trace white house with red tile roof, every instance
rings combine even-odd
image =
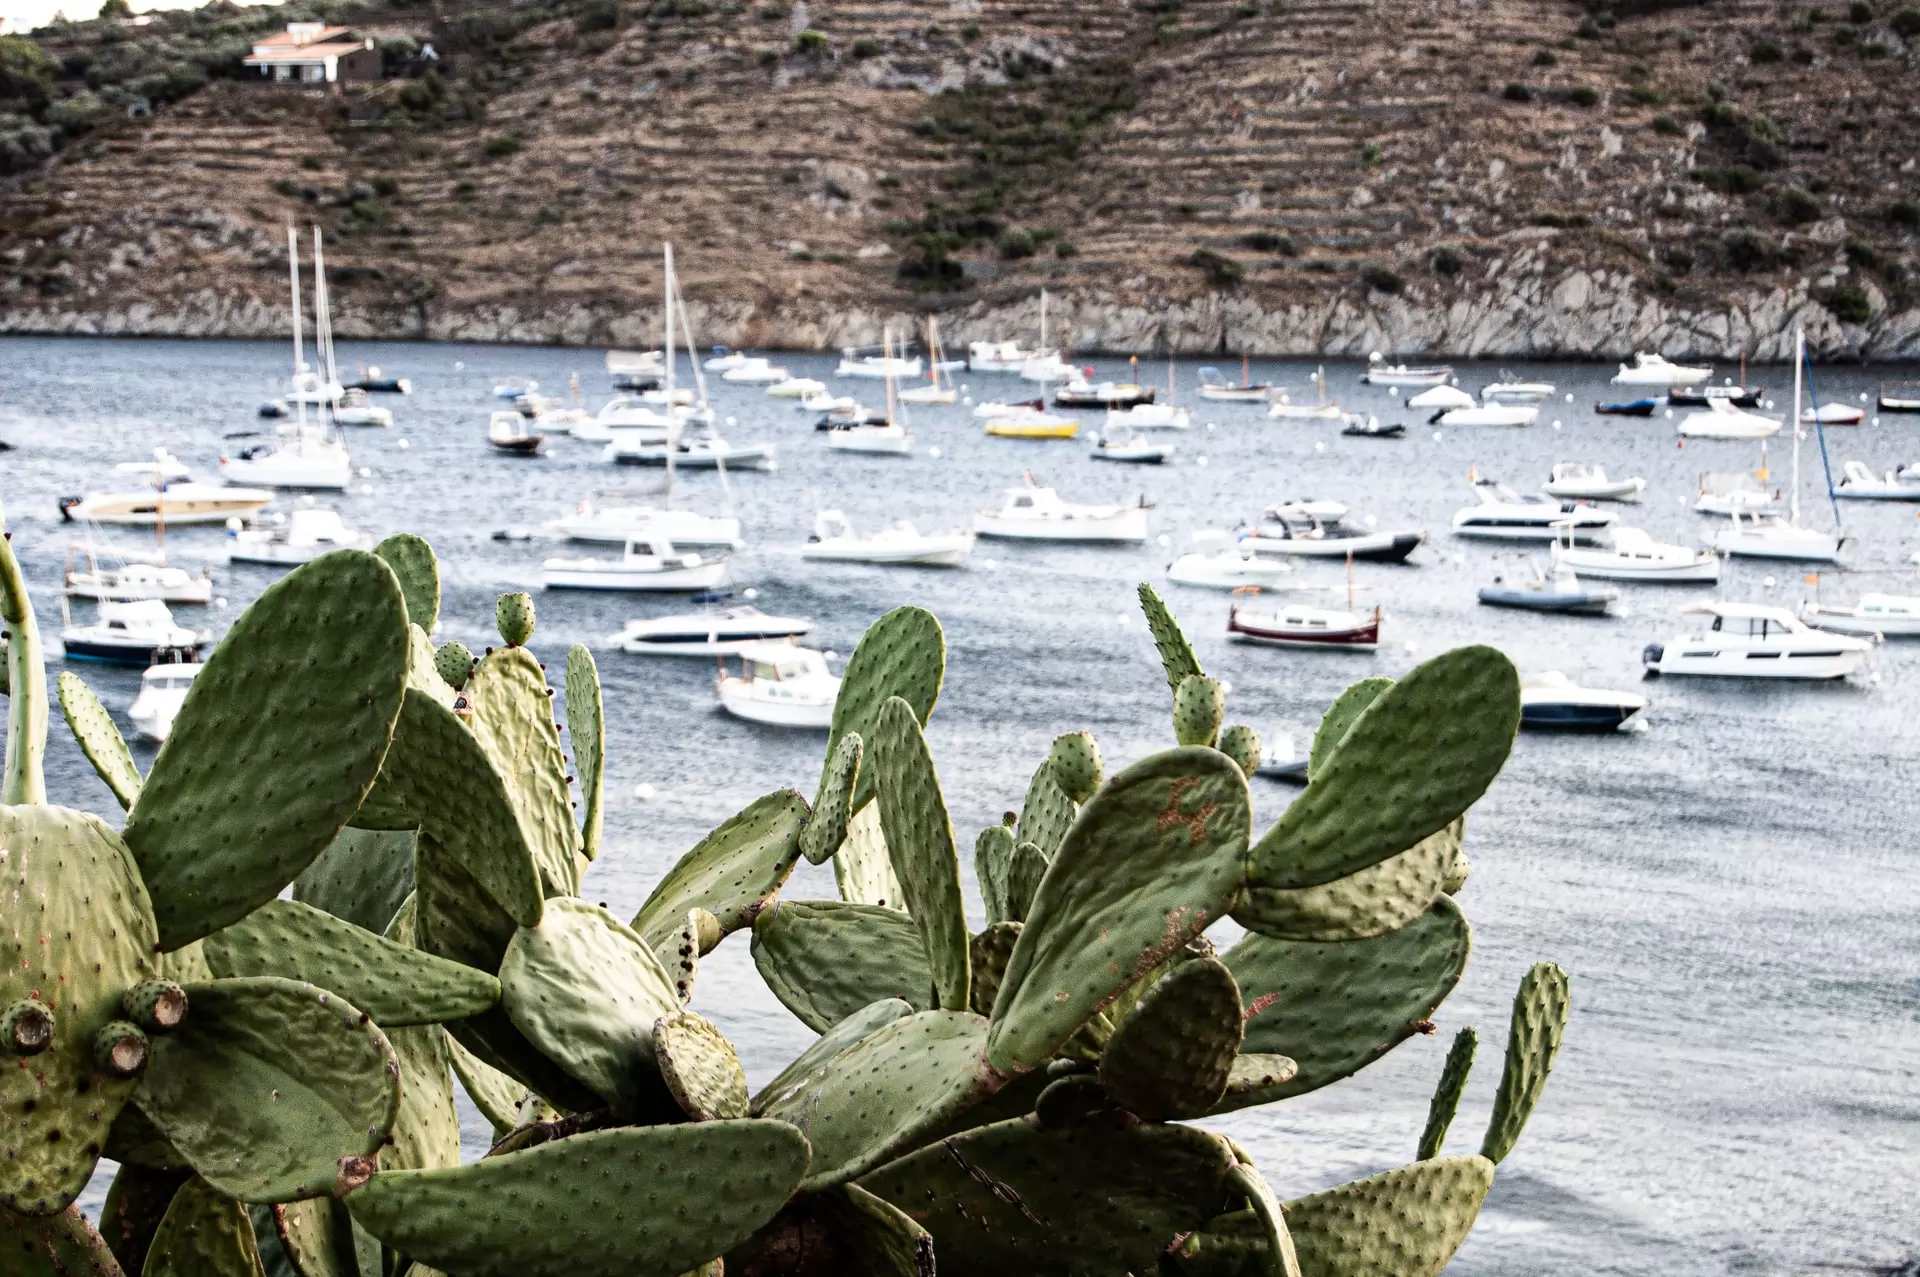
[[[258,41],[242,65],[260,70],[263,79],[274,83],[327,84],[348,80],[378,79],[382,64],[371,37],[356,38],[351,28],[318,22],[290,22],[285,31]]]

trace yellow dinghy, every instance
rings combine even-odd
[[[1074,420],[1041,414],[1033,414],[987,420],[984,428],[987,436],[1028,439],[1074,439],[1080,424]]]

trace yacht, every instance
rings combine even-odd
[[[913,436],[902,426],[896,423],[867,424],[863,423],[830,429],[826,434],[825,443],[829,450],[849,453],[873,455],[909,455],[913,448]]]
[[[225,440],[219,464],[223,480],[229,484],[308,489],[343,490],[349,486],[353,471],[350,457],[344,443],[323,427],[298,425],[276,429],[273,440],[265,440],[256,435],[229,436],[233,439],[260,441],[240,444],[232,455],[227,454]]]
[[[332,550],[348,548],[369,549],[373,543],[370,535],[347,528],[336,511],[316,508],[302,508],[293,510],[282,526],[270,528],[246,528],[236,519],[229,522],[229,562],[291,567],[306,563]]]
[[[1068,382],[1055,390],[1053,400],[1056,407],[1084,409],[1125,410],[1137,405],[1154,403],[1156,389],[1133,383],[1118,383],[1111,381],[1092,383],[1083,375],[1076,373]]]
[[[1374,531],[1336,518],[1330,522],[1313,515],[1301,520],[1284,518],[1272,519],[1268,511],[1253,531],[1243,538],[1242,544],[1261,554],[1312,557],[1402,563],[1426,540],[1425,533],[1414,531]]]
[[[980,536],[1036,540],[1099,542],[1144,542],[1147,537],[1146,505],[1091,505],[1062,502],[1054,488],[1035,485],[1030,475],[1022,486],[1004,490],[999,509],[976,512],[973,530]]]
[[[62,498],[59,504],[64,519],[105,525],[144,526],[220,523],[233,516],[248,516],[267,506],[274,498],[274,493],[262,489],[212,485],[192,481],[169,483],[163,487],[114,492],[93,492],[81,497]]]
[[[1711,375],[1711,367],[1692,367],[1673,364],[1657,354],[1636,353],[1633,365],[1621,364],[1619,371],[1611,380],[1612,384],[1666,388],[1678,386],[1693,386],[1707,381]]]
[[[1769,438],[1778,433],[1784,424],[1779,420],[1735,407],[1727,399],[1712,399],[1705,409],[1693,411],[1681,420],[1676,428],[1680,436],[1694,438],[1748,440]]]
[[[1558,614],[1599,616],[1608,614],[1620,591],[1611,587],[1597,589],[1584,585],[1571,567],[1556,561],[1550,571],[1544,572],[1531,555],[1521,557],[1520,566],[1497,573],[1493,586],[1479,589],[1478,600],[1484,605]]]
[[[1016,373],[1040,352],[1020,347],[1016,341],[975,341],[969,343],[967,365],[969,371],[988,373]]]
[[[1865,410],[1857,406],[1835,402],[1828,402],[1815,408],[1810,406],[1802,409],[1799,418],[1803,424],[1840,425],[1858,425],[1864,420]]]
[[[659,538],[680,547],[739,549],[745,547],[738,517],[708,515],[692,511],[640,506],[616,506],[598,507],[583,500],[574,512],[547,525],[573,541],[622,544],[633,538]]]
[[[1559,670],[1524,676],[1521,680],[1521,728],[1531,730],[1585,731],[1599,732],[1627,730],[1640,721],[1649,703],[1647,697],[1637,693],[1581,687]]]
[[[791,644],[763,643],[744,645],[733,653],[741,659],[741,672],[737,676],[723,672],[716,685],[721,707],[739,718],[774,726],[824,730],[830,728],[841,679],[832,675],[821,652]]]
[[[663,439],[657,443],[631,442],[618,435],[603,448],[602,460],[624,465],[667,466],[670,452],[672,465],[681,469],[714,469],[724,466],[732,470],[750,469],[773,470],[776,465],[774,443],[737,444],[709,435],[670,443]]]
[[[203,667],[197,660],[189,661],[171,660],[150,665],[142,673],[140,690],[126,712],[139,737],[159,743],[164,743],[194,681]]]
[[[1551,476],[1542,489],[1550,496],[1570,500],[1633,502],[1639,500],[1648,483],[1642,477],[1610,478],[1604,467],[1583,462],[1559,462],[1552,467]]]
[[[1432,410],[1437,414],[1450,410],[1471,408],[1477,405],[1472,395],[1454,386],[1442,384],[1432,387],[1408,398],[1407,405],[1410,409]]]
[[[769,615],[748,604],[715,610],[628,621],[620,632],[609,637],[610,644],[632,654],[687,656],[711,656],[737,653],[743,647],[798,640],[814,628],[807,619]]]
[[[1537,404],[1553,396],[1556,389],[1554,383],[1539,381],[1520,381],[1511,374],[1503,372],[1504,380],[1488,384],[1480,392],[1481,401],[1489,403]]]
[[[1137,403],[1124,411],[1110,410],[1107,417],[1109,427],[1119,425],[1134,429],[1166,429],[1185,430],[1191,427],[1191,414],[1187,408],[1169,403]]]
[[[1410,366],[1405,364],[1389,365],[1382,354],[1376,351],[1370,355],[1368,365],[1361,378],[1364,383],[1379,386],[1408,387],[1431,387],[1450,381],[1453,376],[1453,368],[1444,365]]]
[[[1799,616],[1810,625],[1826,631],[1866,636],[1878,635],[1884,638],[1920,636],[1920,597],[1866,592],[1853,607],[1831,606],[1813,602],[1803,603]]]
[[[722,372],[721,380],[731,383],[758,384],[772,386],[789,380],[788,368],[775,365],[765,358],[751,357]]]
[[[1812,680],[1844,678],[1859,668],[1874,645],[1874,640],[1812,629],[1783,607],[1745,603],[1715,602],[1692,606],[1685,611],[1711,618],[1711,624],[1700,630],[1679,635],[1662,644],[1650,644],[1643,653],[1643,665],[1650,674]]]
[[[1193,534],[1194,550],[1175,559],[1167,569],[1168,579],[1174,583],[1193,587],[1236,590],[1244,587],[1274,584],[1293,569],[1282,559],[1257,554],[1251,547],[1238,543],[1226,532],[1204,531]]]
[[[169,604],[205,604],[211,601],[213,582],[206,570],[195,576],[182,568],[128,561],[116,567],[102,567],[91,547],[76,547],[85,557],[85,567],[77,566],[72,557],[66,570],[64,586],[67,597],[102,602],[119,602],[152,599]]]
[[[1643,529],[1617,526],[1611,530],[1609,546],[1579,546],[1568,540],[1556,540],[1551,549],[1552,561],[1590,577],[1651,583],[1714,583],[1720,578],[1720,558],[1713,551],[1657,542]]]
[[[1330,609],[1297,602],[1273,604],[1256,595],[1249,602],[1237,602],[1230,607],[1227,629],[1230,640],[1266,645],[1371,652],[1378,646],[1382,616],[1378,606],[1368,612],[1354,610],[1351,605],[1344,609]]]
[[[1708,537],[1709,547],[1722,554],[1754,558],[1815,562],[1835,562],[1847,538],[1837,533],[1805,527],[1777,514],[1734,512],[1728,525]]]
[[[1778,511],[1784,503],[1783,494],[1777,490],[1769,490],[1753,475],[1737,472],[1707,472],[1700,476],[1697,498],[1692,509],[1702,513],[1729,515],[1737,513],[1761,513]]]
[[[1833,489],[1833,496],[1855,499],[1905,501],[1920,501],[1920,463],[1876,476],[1864,463],[1849,459],[1844,465],[1844,477]]]
[[[350,387],[344,390],[340,399],[330,405],[330,414],[335,424],[344,426],[390,428],[394,422],[391,410],[371,403],[365,390],[355,387]]]
[[[840,377],[881,380],[890,377],[896,380],[921,377],[925,369],[921,356],[893,356],[862,353],[872,348],[848,347],[843,350],[843,357],[833,374]]]
[[[839,510],[824,510],[816,515],[813,532],[799,552],[804,559],[875,564],[952,567],[960,564],[972,550],[976,534],[967,531],[920,534],[912,523],[902,519],[876,532],[858,536],[846,514]]]
[[[724,581],[730,561],[726,554],[704,556],[693,552],[683,552],[661,538],[631,538],[624,543],[620,558],[549,558],[542,563],[542,581],[544,588],[662,592],[689,592],[713,589]]]
[[[140,666],[167,659],[195,660],[210,641],[210,634],[177,625],[165,603],[152,599],[123,602],[100,603],[97,621],[89,625],[66,624],[59,633],[67,659]]]
[[[789,377],[782,381],[769,385],[765,392],[768,397],[805,400],[812,396],[825,394],[827,390],[826,384],[816,379],[800,377]]]
[[[1539,413],[1538,405],[1526,404],[1487,403],[1468,407],[1455,408],[1441,412],[1434,423],[1444,427],[1523,427],[1533,425]]]
[[[1599,532],[1614,525],[1618,517],[1614,512],[1579,503],[1565,502],[1544,495],[1516,493],[1505,485],[1489,480],[1474,480],[1473,488],[1479,503],[1456,512],[1451,522],[1455,536],[1496,539],[1551,541],[1563,535],[1584,544],[1592,543]]]

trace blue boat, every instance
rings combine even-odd
[[[1551,671],[1523,678],[1521,690],[1522,711],[1521,727],[1528,730],[1575,732],[1607,732],[1619,730],[1638,718],[1647,709],[1648,699],[1641,694],[1580,687],[1561,672]]]
[[[1557,567],[1549,577],[1531,557],[1521,560],[1523,567],[1496,577],[1495,585],[1479,590],[1479,601],[1484,605],[1572,615],[1605,615],[1620,592],[1610,587],[1596,589],[1582,585],[1571,568]]]
[[[1595,413],[1605,415],[1614,415],[1650,417],[1659,405],[1659,400],[1652,398],[1644,398],[1631,401],[1596,404]]]

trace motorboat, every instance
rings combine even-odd
[[[1380,439],[1401,438],[1405,436],[1407,427],[1402,423],[1383,424],[1375,417],[1370,416],[1364,421],[1352,421],[1341,430],[1342,436]]]
[[[602,453],[603,460],[622,465],[667,466],[670,453],[673,466],[684,469],[714,469],[724,466],[731,470],[753,469],[772,470],[776,466],[775,445],[771,443],[737,444],[715,437],[707,436],[670,443],[664,440],[656,443],[633,442],[617,437],[606,445]]]
[[[1089,455],[1092,460],[1139,464],[1162,464],[1171,459],[1176,449],[1172,443],[1155,443],[1135,436],[1130,428],[1122,426],[1110,426],[1107,430],[1095,434]]]
[[[537,455],[544,444],[546,435],[528,429],[528,419],[517,411],[494,411],[490,416],[488,431],[488,442],[496,450],[510,455],[525,456]]]
[[[1842,480],[1833,488],[1833,496],[1856,499],[1906,501],[1920,501],[1920,464],[1910,465],[1898,471],[1888,471],[1878,477],[1862,462],[1850,459],[1844,463]]]
[[[1198,394],[1201,399],[1216,402],[1260,403],[1266,401],[1274,387],[1269,383],[1251,383],[1246,364],[1243,359],[1242,380],[1238,384],[1228,381],[1217,367],[1201,367],[1197,373],[1199,384]]]
[[[1648,698],[1638,693],[1581,687],[1560,671],[1548,671],[1521,677],[1521,728],[1531,730],[1603,732],[1629,729],[1640,720],[1648,705]]]
[[[219,523],[233,516],[248,517],[268,505],[275,498],[273,493],[264,489],[185,482],[128,491],[88,493],[84,496],[63,498],[59,503],[63,518],[105,525],[144,526]]]
[[[1568,502],[1540,494],[1520,494],[1503,484],[1488,480],[1477,480],[1472,484],[1478,503],[1458,511],[1452,518],[1452,529],[1455,536],[1493,539],[1549,541],[1565,536],[1587,545],[1618,520],[1615,513],[1583,503]]]
[[[574,512],[552,522],[549,527],[572,540],[581,542],[623,544],[635,538],[657,538],[681,547],[742,549],[741,521],[732,515],[716,516],[693,511],[642,506],[597,506],[583,500]]]
[[[973,549],[975,533],[962,531],[921,534],[910,521],[900,520],[874,533],[858,535],[846,514],[839,510],[822,510],[816,515],[813,532],[800,551],[802,559],[892,565],[957,567]]]
[[[1379,607],[1367,611],[1323,608],[1300,602],[1269,603],[1261,595],[1253,594],[1231,605],[1227,625],[1228,638],[1235,641],[1277,646],[1372,652],[1378,647],[1382,617]]]
[[[1583,462],[1560,462],[1553,465],[1550,477],[1543,489],[1550,496],[1571,500],[1637,502],[1647,487],[1647,481],[1642,477],[1610,478],[1602,466]]]
[[[1822,680],[1843,678],[1860,668],[1876,640],[1811,628],[1783,607],[1739,602],[1716,602],[1693,605],[1686,612],[1711,618],[1710,625],[1646,647],[1641,658],[1648,674],[1781,679]]]
[[[1177,558],[1168,566],[1168,579],[1177,584],[1203,588],[1230,589],[1273,584],[1291,572],[1291,566],[1283,560],[1258,554],[1223,531],[1207,531],[1194,534],[1195,550]]]
[[[510,402],[515,401],[536,391],[539,385],[537,380],[512,375],[494,383],[491,392],[493,398]]]
[[[1026,439],[1073,439],[1077,434],[1080,425],[1077,421],[1043,412],[1017,406],[1002,415],[989,417],[983,426],[984,434],[994,437]]]
[[[1043,398],[1009,402],[988,401],[977,404],[972,410],[972,414],[975,418],[984,420],[1024,413],[1044,414],[1047,408],[1047,401]]]
[[[1153,405],[1157,392],[1154,388],[1132,383],[1119,383],[1108,381],[1092,384],[1083,376],[1077,376],[1055,390],[1053,400],[1055,406],[1066,408],[1124,410],[1140,405]]]
[[[609,350],[605,354],[605,365],[611,384],[617,389],[643,391],[656,387],[667,373],[663,350],[635,351]]]
[[[818,431],[836,430],[861,425],[884,425],[889,422],[885,413],[878,413],[850,398],[843,398],[827,409],[815,426]]]
[[[1370,355],[1367,368],[1360,377],[1364,383],[1379,386],[1408,387],[1431,387],[1450,381],[1453,376],[1453,368],[1445,365],[1416,366],[1404,364],[1388,364],[1382,354],[1376,351]]]
[[[774,365],[766,358],[751,357],[722,372],[721,379],[728,383],[774,385],[790,380],[787,367]]]
[[[1770,490],[1754,475],[1738,472],[1706,472],[1701,474],[1694,508],[1697,512],[1724,515],[1778,511],[1784,503],[1784,496],[1778,489]]]
[[[1409,409],[1441,411],[1472,408],[1478,403],[1473,396],[1456,386],[1440,384],[1409,397],[1406,402]]]
[[[603,405],[590,422],[576,424],[571,432],[574,438],[589,442],[611,442],[616,434],[643,443],[663,443],[670,433],[684,425],[684,418],[652,407],[631,396],[616,396]]]
[[[878,355],[862,353],[864,348],[850,347],[843,350],[843,357],[833,374],[840,377],[880,380],[890,377],[896,380],[921,377],[925,367],[921,356]]]
[[[1264,519],[1241,543],[1261,554],[1344,559],[1363,561],[1403,563],[1426,538],[1422,531],[1376,531],[1336,519],[1327,523],[1315,517],[1304,524],[1282,520],[1268,521]]]
[[[1765,395],[1765,388],[1729,384],[1718,386],[1701,384],[1692,386],[1673,386],[1668,389],[1666,398],[1669,406],[1704,407],[1715,401],[1723,401],[1739,408],[1756,408],[1762,406]]]
[[[281,527],[249,528],[236,519],[229,522],[229,562],[284,567],[298,566],[333,550],[348,548],[371,549],[372,537],[346,527],[337,511],[318,508],[299,508],[292,511]]]
[[[1350,415],[1335,401],[1330,401],[1326,393],[1326,379],[1324,369],[1316,369],[1314,379],[1316,402],[1295,404],[1286,393],[1277,393],[1268,407],[1268,419],[1311,421],[1346,421]]]
[[[1304,526],[1319,521],[1331,523],[1345,519],[1350,511],[1344,503],[1335,500],[1320,498],[1292,498],[1264,508],[1259,519],[1260,524],[1283,523]]]
[[[1839,633],[1887,638],[1920,636],[1920,597],[1867,592],[1851,607],[1827,605],[1814,601],[1805,602],[1798,613],[1803,621],[1816,628]]]
[[[358,427],[390,428],[394,422],[391,410],[371,403],[365,390],[355,387],[348,387],[343,392],[342,397],[329,406],[329,414],[336,425]]]
[[[1673,364],[1658,354],[1636,353],[1633,364],[1620,364],[1619,371],[1611,380],[1612,384],[1666,388],[1698,385],[1708,380],[1712,373],[1711,367],[1696,367]]]
[[[638,399],[642,404],[657,407],[664,407],[675,410],[692,409],[696,403],[695,389],[684,387],[659,386],[638,393]],[[699,420],[712,421],[712,410],[710,406],[700,410]],[[691,413],[678,412],[674,414],[684,420],[696,415]]]
[[[1642,398],[1629,401],[1609,402],[1596,403],[1594,410],[1595,414],[1638,417],[1651,417],[1660,404],[1660,400],[1653,398]]]
[[[1876,401],[1877,410],[1884,413],[1909,413],[1920,412],[1920,382],[1904,381],[1882,381],[1879,386]]]
[[[1077,375],[1078,370],[1063,360],[1057,351],[1044,351],[1024,361],[1018,372],[1023,380],[1042,383],[1071,380]]]
[[[702,362],[701,366],[705,371],[723,373],[739,367],[748,362],[751,357],[740,351],[734,351],[723,345],[717,345],[712,348],[712,354]]]
[[[353,470],[350,456],[343,442],[323,428],[308,426],[280,427],[271,440],[255,435],[232,436],[224,440],[219,465],[223,480],[229,484],[306,489],[344,490],[351,482]],[[248,439],[258,442],[238,442],[230,455],[227,450],[228,441]]]
[[[1554,383],[1541,381],[1521,381],[1509,373],[1503,373],[1504,380],[1488,384],[1480,390],[1480,399],[1487,403],[1524,404],[1537,404],[1553,396],[1556,389]]]
[[[127,714],[139,737],[159,743],[164,743],[195,679],[204,666],[197,660],[169,660],[150,665],[142,672],[140,689],[128,709]]]
[[[1714,551],[1657,542],[1643,529],[1615,525],[1610,534],[1610,546],[1584,546],[1556,540],[1551,549],[1552,561],[1589,577],[1650,583],[1715,583],[1720,577],[1720,558]]]
[[[624,543],[620,558],[549,558],[542,563],[542,580],[544,588],[665,592],[686,592],[712,589],[723,583],[730,563],[727,554],[709,555],[679,551],[672,543],[659,538],[633,538]]]
[[[744,645],[733,653],[741,659],[741,672],[736,676],[723,671],[717,682],[717,694],[723,709],[740,718],[771,726],[824,730],[830,728],[841,680],[830,673],[824,653],[794,644],[764,643]]]
[[[1124,411],[1110,410],[1107,419],[1109,426],[1118,425],[1133,429],[1166,429],[1185,430],[1191,427],[1191,414],[1185,406],[1147,402],[1135,404]]]
[[[800,411],[828,414],[853,411],[859,409],[856,400],[850,396],[837,396],[823,390],[806,394],[793,405]]]
[[[379,366],[362,367],[358,379],[347,386],[347,390],[359,390],[371,393],[396,393],[406,395],[411,395],[411,380],[408,378],[385,376]]]
[[[65,624],[59,634],[67,659],[137,666],[146,666],[161,660],[195,661],[210,641],[210,634],[177,625],[165,603],[150,599],[121,602],[104,602],[99,605],[97,621],[88,625]]]
[[[1613,587],[1595,588],[1581,584],[1574,569],[1557,560],[1551,570],[1543,572],[1538,562],[1530,556],[1523,556],[1515,567],[1496,574],[1494,585],[1478,590],[1478,600],[1484,605],[1560,614],[1596,616],[1607,614],[1620,592]]]
[[[931,382],[926,385],[905,388],[899,391],[897,397],[901,402],[917,405],[951,405],[958,400],[958,392],[953,386]]]
[[[1450,409],[1436,415],[1432,423],[1445,427],[1469,427],[1480,426],[1503,427],[1523,427],[1533,425],[1540,410],[1535,404],[1520,404],[1490,403],[1471,407]]]
[[[91,547],[76,547],[85,557],[85,566],[78,566],[71,555],[64,579],[66,597],[101,602],[118,602],[153,599],[169,604],[197,605],[211,602],[213,584],[211,576],[204,570],[196,576],[181,568],[140,562],[124,562],[114,567],[102,567]]]
[[[734,654],[744,647],[784,641],[793,642],[812,631],[812,622],[803,618],[767,615],[749,604],[657,618],[631,620],[608,641],[622,651],[634,654],[685,656],[709,656]]]
[[[1829,402],[1816,407],[1810,406],[1801,410],[1799,419],[1803,424],[1838,425],[1858,425],[1864,420],[1865,410],[1855,405],[1835,402]]]
[[[1791,518],[1776,514],[1734,512],[1726,526],[1712,533],[1708,540],[1709,547],[1722,554],[1754,558],[1817,562],[1835,562],[1847,538],[1837,533],[1801,526]]]
[[[909,455],[913,449],[913,435],[897,423],[882,422],[878,424],[865,423],[833,428],[826,433],[825,442],[828,449],[848,453],[872,455]]]
[[[1098,542],[1145,542],[1148,533],[1145,504],[1121,505],[1076,504],[1062,501],[1054,488],[1036,485],[1029,475],[1022,486],[1004,490],[1000,508],[975,513],[972,530],[980,536],[1032,540]]]
[[[816,379],[801,377],[789,377],[782,381],[769,385],[765,392],[768,397],[802,400],[814,395],[824,394],[827,390],[826,384]]]
[[[968,347],[967,367],[971,372],[994,373],[1017,373],[1031,359],[1041,352],[1024,348],[1014,341],[972,341]]]
[[[557,399],[534,395],[515,401],[514,407],[534,426],[551,434],[571,434],[579,427],[592,425],[597,419],[583,409],[567,406]]]

